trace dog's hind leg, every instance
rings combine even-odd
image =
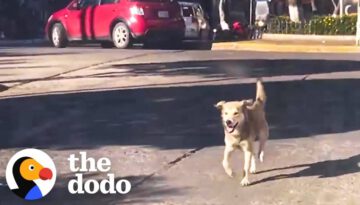
[[[264,151],[266,142],[269,136],[269,132],[267,124],[265,129],[260,130],[259,135],[259,144],[258,157],[261,163],[262,162],[264,161]]]
[[[256,172],[256,165],[255,154],[253,151],[251,158],[251,160],[250,173],[255,174]]]

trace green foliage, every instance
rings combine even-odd
[[[357,17],[356,15],[350,15],[341,17],[323,16],[315,16],[307,22],[299,23],[292,22],[289,17],[285,16],[280,16],[272,18],[268,26],[268,33],[295,34],[306,34],[329,35],[355,35],[356,31],[356,27]]]

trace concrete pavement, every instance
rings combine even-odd
[[[76,48],[60,49],[48,48],[34,49],[30,48],[14,49],[3,49],[0,67],[1,71],[0,82],[6,92],[1,92],[0,96],[20,96],[30,94],[73,92],[97,90],[126,89],[144,87],[182,86],[242,83],[251,83],[256,76],[251,69],[258,66],[261,71],[270,62],[276,67],[290,69],[296,72],[287,72],[283,70],[280,75],[271,76],[271,75],[264,76],[266,81],[280,81],[288,79],[325,78],[331,73],[331,78],[358,78],[357,69],[350,66],[352,61],[356,65],[357,54],[330,54],[318,55],[302,53],[293,53],[279,54],[280,60],[276,53],[224,51],[146,50],[138,49],[124,50],[93,48]],[[313,62],[317,62],[317,66],[322,66],[321,59],[326,59],[330,68],[324,68],[331,72],[322,72],[322,68],[314,68]],[[293,68],[283,60],[283,64],[280,59],[288,59],[291,64],[295,58],[300,60],[295,62],[299,65]],[[332,60],[343,60],[337,65],[331,65]],[[307,68],[302,68],[301,62],[306,62]],[[340,68],[346,64],[346,71]],[[220,71],[218,66],[227,73]],[[344,60],[350,60],[347,64]],[[136,72],[142,69],[142,73]],[[301,75],[294,75],[300,72]],[[306,61],[301,61],[302,57]],[[243,59],[248,61],[240,61]]]
[[[4,88],[1,93],[0,108],[2,115],[0,119],[1,140],[0,149],[0,184],[4,184],[5,165],[14,152],[24,147],[36,147],[44,150],[52,156],[58,168],[59,176],[55,189],[40,204],[244,204],[348,204],[356,204],[360,199],[358,188],[360,177],[359,155],[360,95],[355,89],[359,87],[360,65],[357,54],[262,53],[254,52],[216,51],[118,50],[114,49],[74,48],[60,50],[48,48],[3,49],[0,61],[0,83]],[[269,100],[267,106],[271,132],[265,163],[259,165],[258,174],[251,176],[252,186],[244,188],[240,186],[238,178],[231,179],[226,176],[221,166],[223,147],[223,137],[218,113],[212,105],[222,99],[229,100],[253,97],[255,91],[254,82],[257,77],[264,77]],[[134,185],[133,191],[126,197],[103,195],[71,196],[67,191],[67,182],[71,177],[66,159],[70,154],[85,150],[96,158],[109,156],[113,163],[112,171],[118,176],[128,178]],[[21,204],[23,203],[4,186],[0,186],[0,204]],[[234,166],[238,172],[242,164],[242,154],[234,154]],[[87,177],[104,178],[102,173],[92,173]]]

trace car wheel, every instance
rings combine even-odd
[[[51,41],[54,47],[60,48],[64,48],[66,47],[68,42],[65,30],[62,24],[61,23],[57,23],[53,25],[51,32]]]
[[[109,41],[104,41],[106,42],[101,42],[101,47],[104,48],[113,48],[114,47],[114,43]]]
[[[130,31],[126,24],[122,22],[118,22],[114,27],[112,33],[112,39],[115,47],[124,49],[130,47],[132,38],[131,35]]]

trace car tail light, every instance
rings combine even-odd
[[[144,15],[144,11],[143,8],[135,6],[134,6],[130,8],[130,12],[132,15],[136,15],[143,16]]]

